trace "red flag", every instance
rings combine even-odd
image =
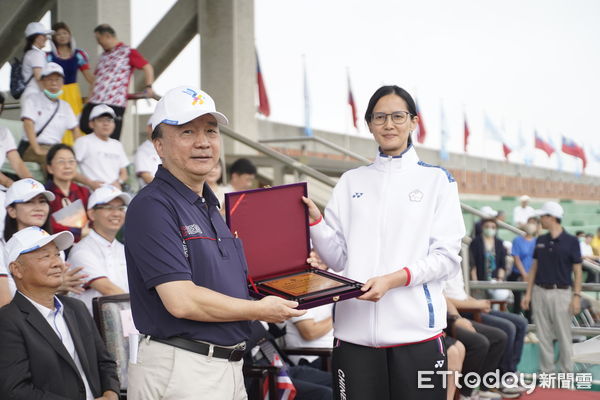
[[[562,141],[562,151],[566,154],[568,154],[581,159],[583,164],[583,169],[585,169],[587,164],[587,160],[586,158],[584,149],[576,144],[572,139],[568,139],[563,136]]]
[[[555,150],[549,143],[545,141],[538,135],[537,130],[535,133],[535,145],[534,147],[543,151],[546,153],[549,158],[555,151]]]
[[[277,394],[279,399],[294,400],[296,396],[297,392],[295,387],[286,371],[286,368],[282,361],[276,353],[273,360],[271,364],[273,366],[280,367],[276,379],[276,388],[278,392]],[[269,398],[269,380],[270,379],[266,378],[263,384],[263,398],[266,400]]]
[[[357,108],[354,99],[351,87],[349,73],[348,74],[348,104],[350,105],[352,114],[352,119],[354,127],[357,128],[357,119],[358,121],[357,114]]]
[[[424,121],[419,107],[417,102],[416,106],[418,119],[418,130],[417,139],[418,143],[424,143],[426,136],[426,130],[424,125]]]
[[[270,107],[265,85],[264,82],[261,71],[258,56],[256,56],[257,69],[257,73],[258,93],[259,101],[258,112],[268,117],[270,114]]]
[[[468,140],[470,133],[467,121],[466,114],[464,117],[464,152],[467,152]]]
[[[506,160],[508,160],[508,156],[511,152],[512,151],[504,142],[503,144],[503,152]]]

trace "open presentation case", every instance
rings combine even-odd
[[[227,193],[225,197],[227,223],[234,235],[242,240],[248,266],[249,294],[256,299],[269,295],[274,295],[299,302],[299,309],[305,309],[360,296],[362,284],[353,280],[311,266],[306,263],[310,250],[308,211],[301,198],[307,195],[306,182],[239,192]]]

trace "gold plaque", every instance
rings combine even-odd
[[[309,272],[303,273],[266,282],[263,285],[289,294],[295,296],[300,296],[319,291],[339,287],[344,286],[344,283],[327,277],[322,275]]]

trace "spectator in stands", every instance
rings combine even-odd
[[[5,220],[5,229],[3,235],[4,243],[8,242],[13,235],[22,230],[29,227],[36,227],[41,228],[47,232],[51,232],[49,220],[49,202],[54,200],[54,194],[44,189],[43,185],[31,178],[27,178],[15,182],[8,190],[6,194],[5,203],[7,213]],[[85,276],[81,272],[81,266],[65,272],[63,284],[60,291],[69,291],[76,294],[82,292],[81,285],[83,284]],[[8,280],[10,297],[12,298],[16,289],[12,277],[8,275]],[[8,264],[4,262],[0,266],[0,274],[8,274]]]
[[[471,233],[471,237],[473,238],[477,236],[482,234],[482,224],[484,219],[495,219],[498,215],[498,211],[496,211],[489,206],[485,206],[480,209],[480,210],[483,215],[483,217],[475,223],[473,229]]]
[[[296,391],[296,400],[332,400],[333,396],[331,387],[332,381],[331,373],[318,369],[302,365],[293,365],[289,360],[287,356],[277,345],[273,337],[266,328],[266,323],[259,321],[252,321],[251,326],[251,331],[246,351],[245,360],[245,365],[260,365],[264,366],[277,364],[273,361],[276,354],[281,361],[282,365],[281,367],[289,377]],[[251,385],[248,390],[252,391]]]
[[[514,266],[511,272],[507,278],[507,281],[527,281],[527,275],[531,267],[536,240],[539,229],[539,221],[537,217],[532,216],[527,219],[527,224],[521,227],[525,232],[525,236],[516,236],[512,243],[512,254],[514,261]],[[521,298],[522,292],[518,290],[513,291],[514,299],[514,313],[521,313]],[[525,314],[530,314],[527,310]],[[530,319],[528,315],[525,316]]]
[[[9,306],[0,309],[0,399],[88,399],[117,400],[120,387],[116,370],[116,364],[106,349],[92,318],[88,315],[83,304],[75,299],[55,295],[62,282],[63,261],[58,252],[67,249],[73,242],[72,234],[67,232],[51,235],[37,227],[29,227],[12,236],[6,246],[8,263],[18,290]]]
[[[506,251],[501,240],[497,238],[497,224],[494,218],[481,219],[482,233],[474,238],[469,246],[470,258],[470,275],[472,280],[481,280],[485,281],[493,279],[504,280],[506,275]]]
[[[4,164],[5,160],[8,160],[11,167],[19,178],[30,178],[31,174],[18,153],[14,138],[11,131],[6,127],[0,126],[0,165]],[[3,205],[5,196],[5,190],[1,190],[2,187],[7,188],[11,186],[13,182],[11,178],[0,172],[0,234],[3,232],[4,226],[5,210],[1,205]],[[0,92],[0,114],[1,116],[4,106],[5,98]]]
[[[593,251],[596,256],[600,256],[600,227],[599,227],[596,232],[590,244],[592,247]]]
[[[105,184],[109,184],[121,189],[128,177],[127,168],[129,161],[122,143],[110,137],[115,128],[115,121],[116,115],[112,108],[104,104],[100,104],[95,106],[89,115],[89,124],[94,133],[83,137],[75,143],[74,150],[81,173],[75,179],[94,190]]]
[[[257,172],[256,166],[249,160],[244,158],[240,158],[233,163],[229,169],[230,179],[229,184],[224,187],[224,192],[227,193],[247,190],[251,189]]]
[[[77,72],[81,71],[88,83],[93,86],[94,80],[94,76],[90,68],[88,60],[88,56],[85,50],[76,48],[75,41],[72,36],[70,29],[64,22],[57,22],[52,27],[53,32],[51,44],[51,52],[48,53],[48,61],[57,63],[62,67],[65,74],[63,92],[60,98],[68,103],[76,116],[80,115],[83,107],[82,100],[82,96],[79,85],[77,82]],[[71,146],[75,142],[70,131],[66,131],[62,142]]]
[[[24,56],[22,62],[22,72],[23,78],[27,85],[25,90],[21,96],[21,104],[29,94],[40,93],[44,89],[41,84],[42,72],[47,63],[46,54],[43,49],[45,47],[48,37],[53,34],[53,30],[48,30],[41,22],[32,22],[27,25],[25,32],[26,43],[24,49]]]
[[[553,339],[557,338],[560,349],[560,356],[559,360],[560,368],[563,372],[573,372],[572,349],[571,315],[577,315],[580,311],[582,275],[582,261],[579,243],[576,237],[569,234],[564,230],[561,224],[564,212],[561,206],[555,202],[546,202],[537,213],[541,218],[542,228],[547,229],[548,233],[538,237],[534,254],[534,259],[529,273],[527,290],[522,302],[522,307],[527,310],[531,302],[534,321],[537,327],[540,349],[540,368],[542,372],[549,373],[554,372],[554,350]]]
[[[89,188],[74,183],[74,179],[77,174],[77,163],[73,149],[67,145],[60,143],[51,147],[47,155],[47,160],[48,180],[45,186],[47,190],[53,193],[55,198],[50,201],[51,224],[53,233],[57,233],[63,231],[70,231],[74,236],[75,242],[79,242],[84,235],[87,234],[88,227],[85,212],[90,194]],[[66,226],[59,223],[52,214],[68,206],[77,201],[81,200],[83,212],[76,221],[75,226]]]
[[[72,130],[75,138],[79,138],[81,134],[78,127],[77,120],[69,104],[58,98],[62,93],[64,78],[64,73],[61,66],[52,62],[45,65],[41,73],[41,85],[44,93],[34,93],[23,99],[21,114],[25,135],[22,139],[18,149],[24,161],[29,161],[39,163],[45,175],[46,172],[46,155],[50,147],[56,143],[60,143],[66,130]]]
[[[528,218],[534,215],[534,209],[529,205],[530,197],[526,195],[522,195],[519,199],[520,205],[516,206],[513,211],[513,222],[515,226],[522,229],[528,222]]]
[[[136,50],[119,41],[113,28],[107,24],[100,24],[94,30],[98,44],[103,48],[104,52],[98,61],[95,71],[95,78],[92,93],[83,109],[80,121],[81,130],[90,134],[92,130],[88,124],[90,112],[97,104],[106,104],[111,107],[116,115],[115,120],[115,128],[110,137],[119,141],[121,135],[122,121],[127,104],[127,98],[130,78],[135,69],[140,69],[144,72],[145,85],[145,95],[151,98],[154,94],[152,88],[154,80],[154,70],[147,60]]]
[[[478,368],[482,368],[481,375],[498,368],[501,374],[509,372],[516,372],[516,368],[521,356],[527,325],[525,318],[510,313],[492,310],[489,300],[478,300],[470,296],[465,292],[463,274],[459,273],[444,283],[444,293],[448,302],[448,309],[451,315],[455,316],[455,325],[467,331],[478,332],[482,334],[495,344],[494,348],[490,347],[486,356],[486,361],[482,365],[483,357],[478,357],[474,360],[470,359],[471,347],[479,348],[474,342],[479,342],[481,338],[469,335],[462,331],[455,332],[455,337],[463,343],[468,351],[463,372],[473,371],[477,372]],[[514,398],[524,391],[516,386],[501,388],[498,394],[506,398]],[[459,313],[472,319],[473,315],[463,310],[478,310],[481,314],[481,323],[465,320]],[[497,397],[492,395],[488,396],[483,392],[480,397]],[[460,390],[467,397],[471,393]],[[477,353],[476,349],[472,350]]]
[[[140,185],[140,189],[142,188],[152,181],[158,167],[161,163],[161,160],[151,140],[152,130],[152,122],[150,118],[146,127],[147,139],[138,148],[135,155],[134,166],[135,164],[135,171]]]
[[[88,213],[89,219],[92,223],[92,229],[88,236],[74,246],[69,255],[68,261],[72,265],[83,267],[83,272],[88,275],[87,281],[84,285],[85,291],[77,296],[81,300],[85,303],[88,309],[92,315],[92,298],[102,296],[120,294],[129,292],[124,246],[115,237],[124,224],[126,209],[131,199],[129,195],[110,185],[104,185],[93,192],[89,199],[88,206]]]
[[[207,183],[217,198],[219,202],[220,206],[220,211],[221,215],[225,215],[225,193],[224,188],[221,184],[222,180],[222,175],[223,169],[220,161],[211,171],[207,176]]]
[[[593,234],[585,234],[582,230],[575,233],[580,243],[580,248],[582,259],[597,263],[600,262],[600,256],[594,255],[593,248],[591,247],[591,243],[593,239]],[[600,279],[600,274],[593,271],[587,271],[586,283],[597,283]]]

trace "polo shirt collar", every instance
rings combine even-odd
[[[198,199],[203,198],[210,205],[219,205],[218,199],[214,194],[207,183],[205,181],[203,188],[203,196],[201,197],[173,175],[165,168],[159,164],[155,177],[164,181],[172,187],[191,204],[194,204]]]
[[[107,247],[108,248],[113,247],[116,241],[116,239],[114,239],[111,243],[99,234],[93,229],[92,229],[89,234],[91,238],[92,238],[97,242],[103,247]]]

